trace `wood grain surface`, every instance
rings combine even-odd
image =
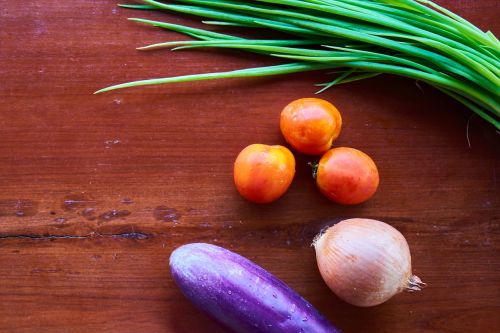
[[[157,42],[184,39],[182,35],[129,22],[125,18],[136,16],[198,26],[197,18],[118,9],[114,0],[68,1],[0,1],[0,332],[149,332],[198,333],[225,332],[221,326],[192,306],[175,287],[168,269],[170,251],[187,242],[208,242],[227,247],[259,263],[299,292],[345,332],[497,332],[500,325],[500,139],[493,129],[456,102],[427,86],[390,75],[337,87],[320,95],[340,108],[344,119],[344,130],[335,145],[359,148],[373,157],[379,168],[382,183],[374,198],[362,205],[345,207],[330,202],[320,194],[310,176],[309,157],[297,154],[297,175],[285,197],[270,205],[252,205],[239,196],[232,183],[232,166],[237,153],[250,143],[285,144],[278,127],[280,110],[290,101],[315,94],[314,84],[330,78],[321,72],[262,79],[210,81],[131,89],[97,95],[91,93],[108,85],[137,79],[226,70],[273,64],[275,60],[237,52],[210,51],[138,52],[135,47]],[[358,308],[345,304],[329,291],[317,271],[311,240],[322,228],[349,216],[381,219],[399,229],[409,242],[414,270],[429,286],[419,294],[402,294],[375,308]],[[497,1],[450,1],[437,1],[485,29],[499,33]]]

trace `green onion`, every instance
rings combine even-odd
[[[215,0],[182,0],[166,2],[151,0],[142,0],[143,4],[119,5],[130,9],[167,11],[199,16],[207,26],[220,25],[229,28],[234,27],[278,31],[288,38],[264,39],[246,38],[165,22],[136,18],[131,20],[184,34],[195,39],[184,41],[161,42],[137,48],[141,50],[207,48],[237,49],[269,56],[289,62],[276,65],[214,73],[205,73],[143,80],[114,85],[100,90],[95,93],[130,87],[199,80],[276,75],[319,70],[334,70],[337,75],[330,82],[318,84],[321,88],[318,93],[339,84],[370,78],[384,73],[398,75],[425,82],[460,102],[500,130],[500,43],[491,31],[483,32],[471,23],[448,10],[428,0],[259,0],[253,1]]]

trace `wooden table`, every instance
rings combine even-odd
[[[93,91],[108,85],[138,79],[244,68],[277,63],[272,59],[235,52],[178,51],[138,52],[133,48],[155,42],[184,39],[178,34],[135,24],[125,19],[134,16],[198,25],[193,18],[118,9],[112,0],[73,1],[0,1],[0,332],[222,332],[223,328],[192,306],[175,287],[168,269],[168,258],[173,249],[188,242],[207,242],[224,246],[246,256],[268,269],[308,299],[344,332],[492,332],[500,326],[500,139],[493,129],[453,100],[425,85],[418,86],[411,80],[388,76],[336,87],[320,95],[339,107],[346,123],[336,145],[356,147],[370,154],[378,164],[382,182],[376,195],[366,204],[350,207],[336,205],[324,198],[315,187],[306,156],[297,155],[297,175],[285,197],[270,205],[254,205],[239,197],[232,183],[232,164],[239,151],[250,143],[285,144],[278,127],[279,111],[290,101],[315,94],[314,84],[330,78],[321,72],[262,79],[213,81],[134,89],[92,96]],[[429,284],[420,294],[401,294],[377,308],[358,308],[345,304],[330,292],[317,272],[314,250],[309,246],[315,234],[324,227],[349,216],[381,219],[399,229],[409,241],[415,273]],[[438,1],[483,28],[498,32],[498,1],[449,1]]]

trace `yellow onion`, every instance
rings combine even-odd
[[[399,231],[384,222],[368,219],[353,218],[339,222],[317,236],[313,244],[315,248],[318,267],[322,277],[328,286],[338,297],[351,304],[363,307],[378,305],[386,301],[395,295],[403,291],[413,292],[421,290],[425,285],[420,279],[411,273],[411,259],[409,247],[405,238]]]

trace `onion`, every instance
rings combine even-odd
[[[403,291],[413,292],[421,290],[425,285],[419,278],[411,273],[411,259],[409,247],[403,235],[389,224],[375,220],[355,218],[339,222],[316,237],[313,244],[315,248],[318,267],[323,279],[329,287],[338,297],[351,304],[363,307],[378,305],[386,301],[395,295]]]

